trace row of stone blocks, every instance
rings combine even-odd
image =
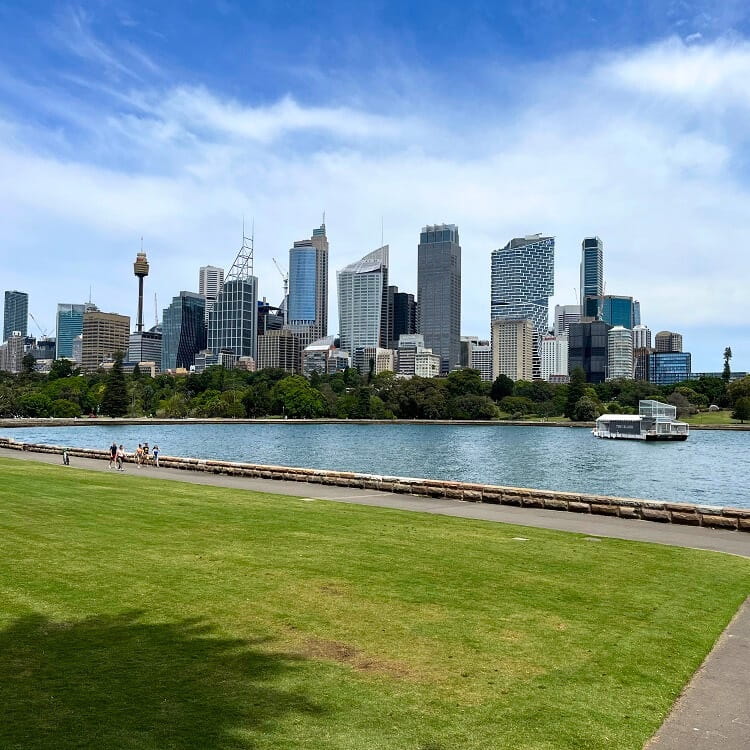
[[[233,476],[315,483],[472,502],[477,502],[609,516],[614,517],[726,529],[750,532],[750,510],[596,495],[415,478],[380,476],[349,472],[290,467],[261,465],[206,459],[160,456],[160,465],[167,468],[207,472]],[[0,447],[44,453],[61,454],[64,447],[22,443],[0,437]],[[105,450],[69,448],[70,456],[108,460],[109,453]]]

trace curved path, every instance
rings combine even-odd
[[[622,519],[549,510],[524,508],[412,496],[309,483],[236,477],[173,469],[146,467],[140,469],[129,463],[127,469],[141,476],[184,482],[390,508],[513,524],[727,553],[750,558],[750,533]],[[750,599],[741,608],[684,691],[659,731],[647,745],[648,750],[745,750],[750,747],[750,636]],[[20,460],[59,464],[61,457],[50,454],[38,454],[0,448],[0,456]],[[105,461],[75,457],[70,460],[75,467],[105,472],[109,469]]]

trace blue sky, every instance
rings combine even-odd
[[[132,3],[0,2],[0,249],[4,262],[3,287],[30,291],[30,309],[43,326],[53,330],[55,303],[92,299],[103,309],[134,315],[136,289],[131,266],[142,235],[153,268],[146,287],[163,308],[180,289],[195,289],[200,264],[230,265],[240,241],[242,216],[255,219],[256,265],[261,295],[278,302],[282,284],[271,258],[285,264],[290,243],[309,235],[325,209],[331,244],[331,289],[336,270],[378,246],[382,222],[391,251],[392,281],[408,291],[416,287],[416,245],[421,225],[445,221],[459,224],[463,249],[463,332],[486,337],[489,330],[489,255],[515,235],[542,232],[557,236],[555,304],[573,302],[582,236],[598,233],[605,241],[606,291],[640,298],[644,322],[654,330],[681,330],[697,370],[719,370],[724,346],[732,345],[735,369],[750,369],[747,241],[750,233],[748,146],[750,107],[750,9],[742,2],[563,2],[556,0],[496,3],[190,2]],[[336,299],[331,295],[331,320],[336,326]]]

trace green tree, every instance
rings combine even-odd
[[[77,403],[64,399],[57,399],[51,403],[51,413],[53,417],[64,418],[73,418],[81,415],[81,408]]]
[[[140,371],[139,363],[136,362],[133,368],[132,374],[131,377],[133,381],[135,381],[139,380],[142,376],[141,369]]]
[[[570,419],[574,419],[577,405],[580,400],[584,395],[586,387],[586,379],[584,370],[580,367],[575,367],[570,376],[570,382],[568,386],[567,398],[564,411],[564,415]]]
[[[736,401],[733,413],[732,414],[732,418],[738,420],[742,423],[746,420],[750,419],[750,397],[742,397]]]
[[[534,403],[528,398],[521,396],[508,396],[501,401],[499,405],[500,409],[515,418],[531,413],[534,408]]]
[[[723,368],[722,377],[725,383],[729,383],[731,376],[730,361],[732,357],[732,352],[731,347],[726,347],[724,351],[724,364]]]
[[[355,402],[354,410],[349,413],[349,418],[360,419],[370,419],[372,415],[371,406],[371,388],[363,385],[358,388],[354,394]]]
[[[52,407],[52,402],[45,394],[30,392],[23,395],[19,400],[19,411],[21,416],[34,417],[47,417],[51,415]]]
[[[112,417],[120,417],[126,415],[128,408],[128,396],[125,376],[122,368],[123,352],[117,352],[115,358],[112,368],[107,379],[101,405],[101,411],[104,415]]]
[[[21,372],[26,375],[32,374],[35,370],[36,364],[36,360],[32,354],[28,353],[23,356],[21,363]]]
[[[272,393],[273,402],[277,413],[282,413],[290,417],[299,418],[314,418],[322,415],[325,409],[325,402],[320,392],[310,386],[308,382],[304,377],[297,375],[285,377],[274,386]]]
[[[52,380],[69,377],[74,374],[75,367],[75,363],[70,360],[65,358],[55,359],[52,363],[48,377],[48,380]]]
[[[750,396],[750,374],[738,380],[731,382],[727,387],[727,395],[729,399],[729,404],[734,405],[738,399],[745,397]]]
[[[491,387],[490,394],[491,398],[496,402],[499,402],[508,396],[512,396],[514,391],[514,384],[513,380],[504,374],[500,374],[493,382]]]
[[[452,372],[447,376],[446,385],[449,397],[455,397],[467,395],[483,395],[485,392],[485,387],[479,371],[471,368],[463,368]]]
[[[582,396],[576,404],[573,415],[573,419],[576,421],[594,421],[599,415],[599,409],[597,403],[588,396]]]
[[[498,417],[498,409],[494,402],[488,396],[469,393],[469,394],[459,396],[451,400],[449,407],[452,419],[483,420],[490,420]]]

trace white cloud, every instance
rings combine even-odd
[[[422,224],[444,221],[459,223],[463,249],[463,331],[486,336],[489,326],[489,252],[513,236],[540,231],[557,236],[557,294],[552,303],[573,301],[582,236],[598,233],[605,241],[607,291],[639,297],[647,325],[683,331],[700,369],[716,368],[722,346],[732,344],[737,369],[750,366],[749,338],[724,341],[719,333],[750,312],[739,280],[750,278],[747,253],[749,185],[733,171],[742,147],[726,133],[747,124],[718,110],[710,125],[690,113],[697,96],[689,81],[702,66],[712,71],[701,96],[723,97],[729,79],[739,92],[741,62],[750,57],[742,45],[697,48],[672,41],[599,62],[590,72],[558,64],[524,79],[525,100],[512,114],[489,105],[456,101],[461,112],[452,119],[406,114],[372,91],[379,104],[376,112],[344,105],[307,107],[288,97],[268,105],[248,106],[202,88],[179,86],[167,91],[124,92],[123,102],[89,123],[88,136],[97,147],[63,155],[50,150],[55,134],[45,143],[23,141],[18,122],[6,127],[17,141],[0,144],[0,200],[5,234],[1,252],[44,258],[31,282],[26,267],[14,271],[7,283],[31,290],[34,315],[46,304],[46,321],[52,320],[54,301],[86,297],[91,281],[99,305],[133,314],[134,302],[131,263],[143,233],[153,270],[146,284],[165,305],[178,290],[194,288],[199,264],[229,265],[238,246],[242,214],[256,223],[256,266],[262,296],[280,300],[282,283],[270,258],[284,259],[293,240],[308,236],[326,209],[331,243],[331,291],[337,269],[380,244],[381,215],[391,250],[392,282],[412,291],[416,289],[416,239]],[[330,300],[332,326],[337,318],[334,293]],[[677,102],[665,111],[665,95]]]

